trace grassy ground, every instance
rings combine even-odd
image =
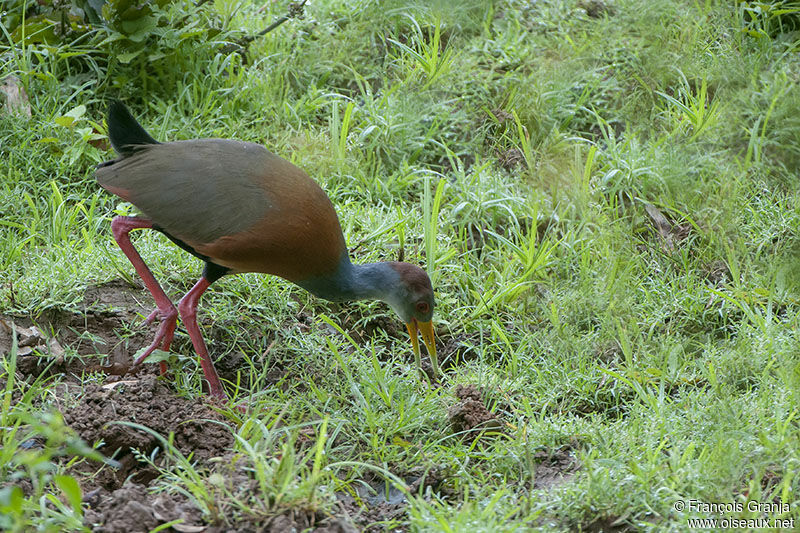
[[[311,1],[304,20],[292,20],[250,44],[246,60],[223,45],[237,32],[261,30],[286,8],[217,0],[193,12],[192,20],[224,29],[216,38],[170,45],[169,54],[126,63],[90,41],[10,46],[11,34],[0,40],[0,68],[20,79],[30,99],[31,118],[0,114],[0,324],[35,324],[64,345],[60,364],[81,372],[21,373],[22,359],[49,356],[7,345],[3,361],[0,469],[0,527],[20,531],[89,529],[91,477],[72,468],[97,443],[65,430],[61,414],[87,403],[85,391],[110,379],[91,368],[112,358],[108,351],[78,349],[79,341],[96,334],[96,317],[126,311],[87,303],[87,292],[111,285],[141,301],[142,313],[114,320],[127,359],[146,344],[151,331],[140,323],[152,303],[109,233],[109,218],[132,208],[96,187],[92,168],[112,155],[101,142],[106,98],[122,98],[158,140],[229,136],[259,142],[308,171],[332,197],[357,262],[404,258],[425,265],[434,280],[437,300],[435,323],[446,378],[434,387],[418,379],[402,325],[382,303],[328,304],[277,278],[241,274],[221,279],[203,299],[200,318],[214,358],[239,362],[227,390],[252,408],[246,415],[220,410],[231,443],[217,461],[186,457],[167,439],[138,454],[155,472],[145,489],[182,498],[196,511],[195,522],[236,529],[278,516],[340,521],[378,530],[468,531],[686,530],[690,518],[800,519],[798,396],[800,385],[798,193],[800,66],[792,13],[756,12],[749,3],[674,0],[433,2]],[[169,294],[176,298],[198,278],[202,265],[156,233],[141,231],[134,241]],[[201,373],[186,334],[179,330],[170,367],[169,394],[185,402],[201,397]],[[722,513],[678,501],[742,505]],[[70,336],[53,326],[55,315],[73,320]],[[369,496],[358,487],[388,487]]]

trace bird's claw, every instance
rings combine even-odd
[[[160,308],[156,308],[145,318],[144,323],[146,324],[150,324],[157,318],[163,321],[165,316],[169,316],[177,313],[174,307],[165,312],[164,314]]]
[[[134,360],[133,367],[137,367],[143,363],[145,359],[157,349],[161,349],[168,352],[172,342],[177,323],[177,319],[178,313],[176,307],[164,309],[157,308],[146,318],[145,322],[150,323],[157,315],[160,319],[161,323],[151,344],[141,355]],[[166,365],[162,361],[161,366],[162,375],[166,370]]]

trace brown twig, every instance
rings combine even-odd
[[[239,43],[245,47],[257,38],[265,35],[273,30],[285,22],[292,18],[303,18],[304,14],[304,7],[308,0],[302,0],[302,2],[294,2],[289,4],[287,14],[282,16],[277,19],[265,29],[253,35],[246,36],[239,40]]]

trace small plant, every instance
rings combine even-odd
[[[338,99],[331,102],[331,109],[330,132],[332,145],[335,157],[340,162],[344,161],[347,153],[347,142],[348,136],[352,128],[352,118],[355,105],[353,102],[348,102],[345,107],[344,113],[340,118],[340,112]]]
[[[426,257],[426,268],[431,280],[434,285],[438,276],[438,271],[436,267],[439,258],[437,258],[437,233],[439,225],[438,218],[439,213],[443,199],[445,180],[439,180],[436,186],[435,192],[432,196],[431,188],[430,177],[426,175],[425,180],[423,202],[423,218],[424,238]]]
[[[524,158],[527,169],[532,169],[535,163],[534,154],[532,147],[530,134],[517,115],[516,110],[512,110],[512,114],[516,128],[516,138],[514,144],[520,151]]]
[[[102,161],[104,156],[94,144],[107,137],[104,133],[100,133],[102,126],[94,121],[88,120],[85,115],[87,110],[86,105],[80,104],[61,115],[54,118],[54,123],[58,126],[70,130],[76,134],[77,140],[71,138],[64,153],[68,160],[67,165],[74,165],[81,157],[88,156],[91,161],[96,164]],[[58,142],[58,139],[46,138],[40,142]]]
[[[693,89],[683,73],[678,71],[682,83],[673,96],[660,91],[656,91],[670,106],[669,111],[675,122],[676,130],[681,129],[685,123],[692,129],[689,141],[693,141],[705,131],[715,125],[719,118],[719,101],[710,97],[708,93],[708,86],[706,78],[702,79],[698,88]]]
[[[414,17],[406,13],[407,18],[411,21],[413,32],[410,39],[411,45],[405,44],[395,39],[386,39],[401,50],[406,57],[412,60],[413,70],[418,69],[425,75],[425,82],[422,88],[426,89],[437,80],[446,75],[452,68],[455,56],[451,47],[442,46],[441,39],[442,23],[440,19],[436,20],[433,30],[428,32],[427,38]]]

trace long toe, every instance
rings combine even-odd
[[[144,322],[145,324],[149,324],[153,322],[156,318],[162,316],[160,315],[160,311],[157,307],[145,318]]]
[[[174,308],[171,310],[156,310],[161,317],[161,322],[157,331],[154,339],[150,346],[134,361],[134,366],[138,366],[150,355],[157,349],[161,349],[165,351],[169,351],[176,327],[178,313]],[[162,364],[162,374],[164,369]]]

